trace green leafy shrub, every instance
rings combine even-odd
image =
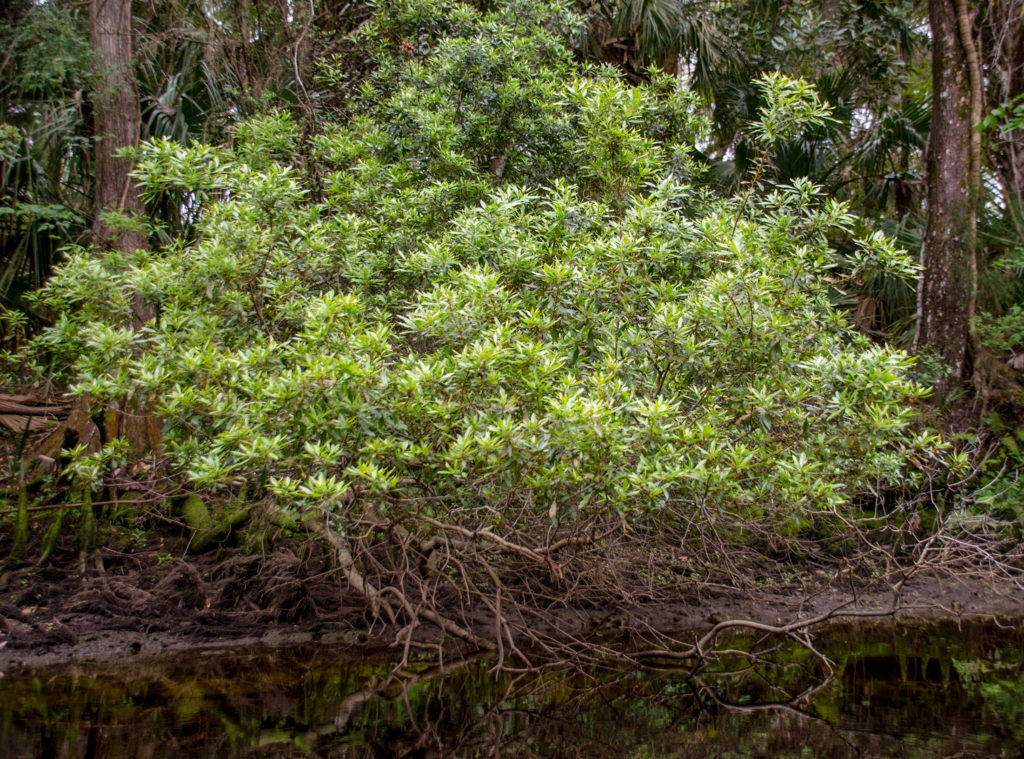
[[[1002,316],[996,317],[987,313],[979,314],[977,328],[980,336],[985,346],[990,350],[998,352],[1007,352],[1012,351],[1024,344],[1024,305],[1018,303],[1010,306]]]
[[[157,142],[140,149],[137,173],[146,193],[174,191],[202,198],[195,241],[137,254],[76,250],[38,298],[62,318],[33,345],[95,402],[135,400],[164,418],[164,447],[176,471],[194,486],[267,498],[282,510],[323,509],[344,517],[372,501],[378,509],[430,509],[440,499],[498,521],[615,512],[640,522],[653,513],[682,520],[737,509],[787,525],[887,488],[913,487],[942,443],[913,427],[913,403],[924,391],[910,379],[908,355],[871,344],[830,304],[829,287],[841,285],[830,235],[853,232],[847,209],[801,181],[751,200],[739,220],[733,203],[712,201],[685,183],[694,168],[687,149],[705,129],[692,97],[661,76],[645,87],[630,87],[606,69],[574,71],[568,53],[548,12],[528,14],[515,2],[484,15],[459,5],[426,50],[387,63],[387,77],[366,90],[367,115],[323,132],[314,144],[315,173],[288,165],[295,127],[280,115],[247,124],[231,149]],[[881,237],[863,241],[854,269],[910,271],[912,264]],[[128,327],[135,296],[155,306],[157,318],[138,331]],[[433,494],[427,501],[382,499],[412,479]],[[412,25],[414,4],[391,9]],[[772,84],[790,94],[800,88],[777,77]],[[800,110],[793,99],[775,105],[789,115]]]

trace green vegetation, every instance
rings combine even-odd
[[[913,488],[920,462],[942,450],[936,436],[912,430],[909,403],[925,392],[908,378],[909,359],[853,332],[828,300],[829,288],[879,270],[912,276],[914,264],[878,234],[863,241],[846,258],[828,246],[830,237],[854,234],[849,210],[800,181],[736,202],[715,200],[684,182],[697,171],[688,149],[704,135],[695,100],[666,76],[632,88],[611,69],[572,70],[567,49],[550,30],[554,19],[568,31],[570,18],[532,4],[515,3],[489,14],[459,13],[463,34],[441,38],[425,61],[391,61],[364,91],[367,116],[317,134],[304,172],[291,164],[299,130],[283,112],[239,127],[231,150],[158,141],[141,147],[136,171],[144,197],[174,191],[197,197],[196,241],[140,253],[78,249],[37,298],[60,321],[34,340],[42,377],[58,361],[74,393],[88,393],[93,403],[148,406],[164,420],[163,444],[175,468],[196,486],[216,491],[246,486],[249,498],[276,497],[280,508],[325,509],[345,525],[348,509],[379,499],[409,476],[441,496],[508,518],[520,504],[554,519],[578,517],[580,511],[668,509],[687,519],[695,508],[746,508],[788,519],[810,518],[878,488]],[[802,125],[827,118],[827,110],[804,84],[775,74],[761,84],[769,105],[754,131],[767,147]],[[126,455],[123,438],[86,458],[84,445],[70,453],[79,471]],[[128,326],[139,298],[156,307],[159,318],[139,331]],[[505,182],[495,184],[489,161],[500,154]],[[308,183],[312,174],[324,185],[319,201]]]
[[[486,600],[498,619],[510,576],[590,572],[604,550],[627,560],[696,540],[709,557],[755,549],[789,556],[813,549],[833,558],[867,547],[859,524],[897,535],[886,560],[925,560],[902,542],[947,529],[949,512],[984,514],[991,497],[969,493],[977,485],[1002,493],[1021,463],[1011,422],[997,467],[971,457],[987,445],[984,431],[959,448],[944,442],[930,398],[951,396],[972,350],[975,388],[985,411],[1014,416],[1018,387],[1002,359],[1021,343],[1019,282],[992,296],[972,280],[969,305],[990,309],[977,325],[966,304],[919,300],[918,364],[907,350],[905,304],[923,270],[883,228],[911,237],[935,221],[876,192],[874,171],[905,175],[922,167],[922,85],[914,83],[913,6],[813,21],[814,4],[778,16],[771,36],[748,3],[723,9],[717,26],[698,27],[652,3],[570,8],[536,0],[467,3],[391,0],[367,7],[324,39],[301,45],[317,14],[278,20],[293,61],[274,68],[254,42],[248,56],[265,66],[259,94],[180,71],[173,92],[137,73],[143,141],[99,162],[131,161],[132,175],[115,207],[81,178],[74,197],[44,195],[58,185],[5,183],[18,235],[4,233],[6,282],[24,279],[24,255],[44,216],[64,258],[39,290],[5,299],[3,364],[11,384],[65,386],[76,404],[55,452],[62,481],[13,456],[11,472],[20,501],[15,547],[24,561],[28,492],[59,498],[70,485],[81,519],[52,522],[41,553],[51,555],[59,531],[75,527],[83,555],[94,546],[96,523],[124,518],[92,506],[94,491],[127,487],[125,473],[160,472],[160,494],[194,532],[192,550],[206,549],[237,528],[261,546],[269,524],[328,545],[336,567],[376,614],[413,627],[423,618],[466,640],[483,643],[427,596],[440,588]],[[0,133],[0,151],[10,166],[36,165],[23,149],[47,150],[64,178],[89,147],[78,122],[60,133],[72,148],[26,135],[48,121],[26,98],[112,74],[89,55],[75,8],[55,2],[20,10],[22,25],[2,28],[16,51],[23,119]],[[73,41],[65,68],[30,82],[31,54],[17,45],[18,28],[37,34],[52,26]],[[602,31],[629,28],[636,34],[628,67],[585,59],[578,50],[607,51]],[[997,202],[976,197],[982,233],[972,241],[1015,215],[1009,184]],[[1020,127],[1019,105],[1008,100],[980,125],[1005,139]],[[936,322],[961,319],[959,351],[933,353]],[[1002,508],[991,550],[1019,538],[1019,512]],[[825,63],[798,53],[813,39],[833,45]],[[642,65],[684,61],[695,82]],[[1017,236],[992,267],[1014,267],[1022,246]],[[889,45],[849,45],[851,28],[869,40],[890,35]],[[882,78],[898,71],[904,92],[886,93]],[[521,584],[510,602],[526,610],[531,591]],[[725,24],[734,22],[747,38],[728,44]],[[708,60],[731,61],[714,82]],[[614,531],[627,548],[600,545]],[[153,10],[147,35],[166,17]],[[935,248],[952,251],[948,229]]]

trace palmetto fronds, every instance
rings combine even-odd
[[[50,271],[61,246],[78,237],[86,229],[83,211],[91,194],[87,106],[83,93],[87,85],[89,58],[82,22],[73,6],[51,3],[36,5],[26,4],[10,17],[13,26],[0,22],[0,40],[8,51],[0,71],[0,122],[8,138],[0,157],[0,308],[24,307],[20,295],[39,286]]]
[[[714,77],[728,73],[737,63],[737,47],[716,23],[712,11],[717,3],[698,0],[624,0],[620,3],[598,0],[598,2],[582,3],[582,8],[591,20],[589,47],[596,57],[623,65],[632,73],[639,74],[645,68],[656,66],[673,73],[682,65],[692,86],[703,92],[709,92]]]

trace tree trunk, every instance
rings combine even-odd
[[[115,154],[123,148],[137,146],[141,127],[141,111],[132,57],[131,0],[90,0],[90,39],[95,59],[96,81],[92,96],[95,135],[94,160],[95,187],[92,241],[95,246],[129,252],[148,247],[146,235],[134,228],[126,229],[108,223],[105,214],[115,212],[142,219],[144,208],[136,182],[130,177],[131,163]],[[83,394],[77,402],[91,419],[102,443],[117,437],[128,438],[133,453],[156,450],[160,437],[160,422],[146,408],[146,402],[136,399],[128,402],[126,406],[109,408],[101,412],[91,409],[88,397]],[[156,315],[154,309],[136,293],[131,298],[131,325],[137,330]]]
[[[112,211],[141,216],[144,209],[136,184],[129,176],[130,162],[115,156],[116,152],[126,147],[134,147],[138,144],[141,119],[140,106],[132,60],[131,15],[131,0],[90,0],[90,39],[95,57],[96,83],[93,96],[95,142],[94,157],[95,183],[93,232],[93,243],[99,246],[130,251],[147,247],[145,236],[136,231],[128,231],[112,228],[104,219],[104,213]]]
[[[976,287],[976,208],[979,180],[980,147],[973,119],[980,107],[980,94],[971,92],[980,85],[977,54],[971,38],[965,0],[929,0],[929,17],[932,39],[932,68],[933,98],[931,130],[926,156],[926,181],[927,215],[921,254],[924,269],[918,286],[918,321],[914,344],[915,353],[930,350],[937,354],[949,373],[938,389],[947,390],[968,375],[968,349],[971,337]]]
[[[1011,101],[1024,94],[1024,4],[1019,0],[991,0],[984,5],[981,29],[987,88],[986,107],[991,109]],[[1006,133],[990,133],[987,153],[994,171],[998,177],[1007,207],[1008,222],[1014,226],[1018,237],[1024,238],[1024,134],[1021,129]]]

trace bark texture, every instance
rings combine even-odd
[[[118,211],[134,215],[142,215],[143,206],[136,184],[129,175],[131,167],[129,162],[114,155],[121,149],[138,145],[141,117],[140,106],[132,60],[131,0],[90,0],[90,40],[95,55],[96,81],[93,97],[95,144],[94,154],[95,174],[94,219],[92,229],[94,244],[104,247],[131,250],[147,247],[145,236],[137,232],[112,229],[103,218],[104,211]]]
[[[986,109],[995,108],[1024,94],[1024,3],[1020,0],[991,0],[984,4],[981,25],[983,63],[986,73]],[[1024,130],[990,134],[987,153],[993,169],[998,177],[1005,202],[1009,207],[1008,217],[1018,236],[1024,239]]]
[[[148,247],[145,235],[135,230],[112,227],[104,217],[105,212],[118,212],[140,218],[144,215],[144,207],[136,183],[130,176],[131,162],[116,156],[118,150],[138,145],[141,125],[141,110],[132,56],[131,0],[90,0],[90,40],[95,58],[96,80],[92,98],[95,137],[94,158],[95,186],[92,237],[94,245],[105,248],[132,251]],[[82,395],[76,402],[76,407],[91,424],[90,433],[97,432],[100,445],[116,437],[128,438],[133,454],[158,449],[161,423],[146,408],[145,401],[133,400],[120,407],[112,407],[101,412],[91,408],[88,396]],[[156,315],[153,308],[136,293],[131,300],[131,326],[136,330]],[[64,431],[75,432],[80,439],[85,430],[64,425]]]
[[[918,286],[918,321],[914,344],[915,352],[932,349],[950,372],[941,389],[947,389],[968,374],[968,354],[976,289],[976,230],[977,170],[972,113],[979,106],[973,103],[969,54],[976,51],[965,49],[961,26],[966,9],[966,0],[929,0],[929,18],[932,36],[933,105],[930,137],[926,157],[927,216],[921,254],[924,269]]]

